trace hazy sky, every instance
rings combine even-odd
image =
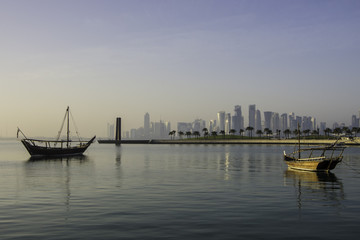
[[[301,0],[297,1],[283,0],[176,0],[116,0],[0,0],[0,136],[15,136],[17,125],[29,136],[55,136],[60,126],[66,106],[70,106],[81,134],[86,137],[91,135],[106,136],[106,123],[112,123],[117,116],[122,117],[124,129],[137,128],[143,125],[144,113],[149,112],[152,121],[170,121],[174,130],[178,121],[193,121],[196,117],[206,120],[215,119],[218,111],[233,112],[234,105],[241,105],[247,123],[248,105],[255,104],[260,111],[294,112],[298,115],[314,116],[318,121],[326,121],[330,126],[334,121],[350,124],[351,116],[359,112],[360,66],[360,0]]]

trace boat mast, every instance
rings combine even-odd
[[[70,134],[69,127],[69,105],[67,108],[67,147],[69,147],[69,132]]]

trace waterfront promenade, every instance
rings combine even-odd
[[[210,139],[194,139],[162,140],[155,139],[149,140],[121,140],[121,144],[272,144],[289,145],[287,144],[293,145],[298,144],[298,139],[214,139],[208,138]],[[301,145],[325,145],[332,144],[336,141],[332,139],[329,140],[327,139],[301,139]],[[350,146],[354,145],[352,146],[360,145],[360,139],[350,140],[346,139],[342,139],[337,142]],[[101,142],[99,143],[115,143],[115,141],[111,141]]]

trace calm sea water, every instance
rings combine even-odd
[[[124,145],[120,146],[93,144],[84,157],[40,160],[32,161],[20,142],[0,139],[0,239],[7,239],[347,239],[358,238],[360,231],[360,148],[347,148],[343,162],[329,174],[321,174],[288,170],[282,159],[283,150],[292,151],[292,146],[264,145]]]

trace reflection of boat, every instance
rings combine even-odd
[[[78,155],[82,155],[91,144],[96,137],[95,136],[88,141],[82,141],[79,136],[79,140],[77,141],[70,140],[69,120],[70,112],[69,107],[67,107],[65,116],[60,130],[56,140],[49,140],[31,139],[26,137],[20,129],[18,129],[18,133],[20,132],[25,137],[21,141],[29,153],[32,157],[43,156],[59,156]],[[64,123],[67,118],[67,136],[66,140],[59,140],[60,136]]]
[[[287,179],[291,179],[295,182],[301,182],[301,185],[304,186],[308,187],[312,189],[319,189],[324,188],[325,183],[334,183],[338,181],[337,177],[333,173],[329,172],[315,172],[305,171],[291,170],[287,170],[284,175]]]
[[[343,186],[341,182],[335,175],[334,173],[321,171],[321,172],[302,171],[289,169],[284,172],[284,181],[285,185],[290,186],[292,185],[297,191],[297,199],[298,207],[301,208],[305,203],[311,202],[311,206],[317,203],[324,205],[330,204],[333,206],[340,206],[341,202],[344,198]]]
[[[286,154],[284,150],[284,159],[287,164],[289,168],[300,170],[313,171],[328,171],[334,169],[338,163],[342,161],[343,156],[343,152],[346,147],[344,146],[337,146],[336,142],[333,144],[328,146],[320,147],[305,148],[301,149],[300,142],[300,133],[299,135],[299,140],[298,149],[290,154]],[[307,155],[304,157],[305,153]]]

